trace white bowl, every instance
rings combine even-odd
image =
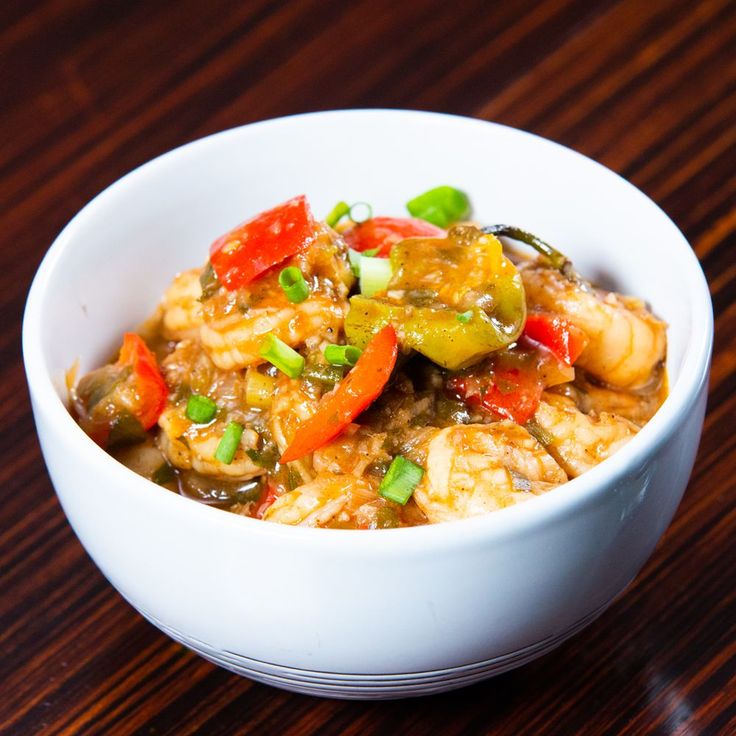
[[[205,138],[160,157],[122,178],[87,205],[60,234],[40,266],[28,299],[23,332],[25,365],[43,454],[62,505],[82,544],[108,579],[133,606],[167,634],[220,665],[257,680],[299,692],[346,698],[393,698],[452,689],[510,669],[547,652],[598,616],[638,573],[673,516],[692,469],[703,418],[712,334],[712,313],[706,282],[693,252],[677,228],[652,201],[617,175],[577,153],[529,134],[491,123],[431,113],[371,110],[318,113],[253,124]],[[571,256],[581,272],[642,297],[669,323],[668,369],[672,391],[659,412],[625,448],[593,470],[533,501],[482,517],[431,526],[370,532],[296,528],[262,522],[200,505],[146,481],[109,457],[80,430],[65,408],[64,373],[78,357],[83,372],[100,364],[115,348],[123,331],[133,328],[149,314],[175,272],[204,262],[210,242],[234,224],[298,193],[307,193],[316,213],[326,213],[337,200],[369,200],[377,213],[400,214],[410,196],[444,182],[469,192],[478,221],[512,223],[535,232]]]

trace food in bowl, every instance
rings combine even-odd
[[[469,223],[469,203],[462,191],[443,185],[410,200],[408,218],[376,216],[363,205],[338,204],[322,222],[315,219],[305,196],[298,196],[248,220],[213,242],[206,265],[177,274],[153,316],[135,333],[126,333],[116,360],[70,382],[73,410],[84,431],[125,465],[157,483],[190,498],[237,513],[282,524],[361,529],[414,526],[480,515],[534,498],[589,470],[624,446],[657,410],[666,396],[666,325],[639,299],[600,289],[588,282],[558,250],[520,228]],[[537,258],[502,245],[501,237],[533,246]]]
[[[455,224],[470,213],[466,195],[452,187],[437,187],[408,202],[411,218],[358,216],[361,205],[338,204],[322,223],[315,219],[305,196],[296,197],[241,224],[212,243],[207,265],[178,274],[140,334],[126,333],[117,360],[85,375],[72,389],[73,406],[82,428],[119,460],[151,480],[194,499],[238,513],[285,524],[368,529],[418,525],[482,514],[535,497],[588,470],[623,446],[653,414],[664,399],[665,326],[638,299],[596,289],[577,274],[566,257],[537,238],[515,228]],[[499,235],[528,242],[540,252],[535,260],[504,252]]]

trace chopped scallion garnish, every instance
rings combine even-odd
[[[349,248],[348,251],[348,257],[351,269],[353,273],[356,277],[360,277],[360,263],[362,255],[359,251]]]
[[[229,422],[217,447],[215,453],[215,458],[220,462],[227,465],[231,464],[237,451],[244,429],[242,425],[236,422]]]
[[[332,344],[327,346],[324,351],[324,357],[331,365],[346,366],[354,366],[363,351],[352,345],[338,345]]]
[[[330,227],[334,228],[338,224],[341,219],[350,213],[350,207],[345,201],[340,201],[332,209],[325,219],[326,224]]]
[[[460,313],[456,313],[456,320],[464,324],[469,323],[473,316],[473,309]]]
[[[362,256],[360,262],[360,290],[362,295],[369,297],[380,291],[384,291],[388,286],[393,274],[389,258],[370,257]]]
[[[279,284],[285,293],[290,302],[295,303],[300,303],[307,299],[309,295],[309,288],[300,269],[294,266],[290,266],[282,270],[279,275],[278,280]]]
[[[382,497],[403,505],[407,503],[414,490],[423,477],[424,469],[400,455],[397,455],[391,463],[386,474],[381,482],[378,492]]]
[[[296,378],[300,376],[304,368],[305,361],[303,357],[272,333],[268,333],[260,347],[259,354],[262,357],[291,378]]]
[[[357,202],[349,207],[349,217],[352,222],[359,224],[372,218],[373,214],[372,207],[369,203],[363,202]]]
[[[216,403],[208,397],[196,394],[192,394],[188,399],[185,413],[188,419],[197,424],[206,424],[214,419],[218,408]]]
[[[449,186],[439,186],[421,194],[409,201],[406,206],[410,214],[443,228],[453,223],[468,217],[470,213],[470,203],[466,194],[459,189]]]

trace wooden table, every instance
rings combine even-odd
[[[0,338],[2,485],[0,541],[0,731],[12,734],[237,734],[473,734],[736,734],[736,434],[733,421],[736,408],[736,211],[736,6],[732,0],[621,0],[397,1],[182,0],[156,3],[127,0],[6,0],[0,7],[1,228],[0,311],[5,327]],[[455,693],[412,701],[366,704],[304,698],[252,683],[213,666],[166,638],[134,612],[101,576],[76,540],[55,498],[38,449],[22,371],[19,339],[23,304],[31,277],[53,237],[87,200],[133,167],[174,146],[230,126],[301,111],[368,106],[422,108],[478,116],[531,130],[592,156],[636,183],[670,214],[694,246],[711,285],[717,324],[708,417],[695,471],[677,517],[644,570],[624,597],[588,629],[551,654],[517,671]]]

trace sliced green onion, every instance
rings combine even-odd
[[[466,194],[459,189],[449,186],[439,186],[422,193],[408,202],[406,206],[411,215],[427,221],[438,226],[444,228],[453,223],[468,217],[470,213],[470,203]]]
[[[352,345],[341,345],[329,344],[324,351],[324,357],[331,365],[346,366],[354,366],[363,351]]]
[[[364,222],[372,218],[373,214],[372,207],[369,203],[363,202],[357,202],[349,207],[349,216],[351,221],[357,224]],[[360,217],[361,211],[363,208],[366,216]],[[356,216],[356,208],[358,212],[358,216]]]
[[[369,297],[380,291],[384,291],[387,287],[393,275],[390,260],[387,258],[369,257],[363,256],[360,261],[360,291],[362,295]]]
[[[282,270],[279,275],[278,280],[279,284],[285,293],[290,302],[295,303],[300,303],[307,299],[310,291],[302,273],[296,266],[290,266]]]
[[[456,320],[464,324],[469,323],[473,316],[473,309],[460,313],[456,313]]]
[[[350,206],[344,200],[337,203],[326,217],[325,222],[328,226],[334,228],[342,218],[350,213]]]
[[[217,447],[215,453],[215,458],[220,462],[227,465],[231,464],[237,451],[244,429],[242,425],[236,422],[229,422]]]
[[[350,248],[348,250],[348,257],[351,269],[353,273],[356,277],[360,277],[360,263],[362,256],[360,252]]]
[[[218,408],[216,403],[208,397],[196,394],[192,394],[188,400],[185,412],[188,419],[197,424],[207,424],[215,417]]]
[[[259,354],[262,357],[291,378],[296,378],[300,376],[304,368],[305,360],[301,355],[272,333],[268,333],[260,347]]]
[[[378,492],[381,496],[402,505],[406,504],[417,486],[423,477],[424,469],[398,454],[391,463],[386,474],[381,482]]]
[[[246,382],[245,397],[246,403],[250,406],[262,409],[270,407],[272,401],[275,383],[275,378],[262,373],[255,367],[249,367],[246,372]]]

